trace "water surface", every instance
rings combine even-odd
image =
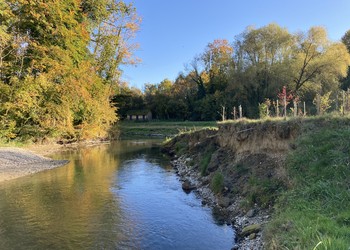
[[[230,249],[234,244],[234,233],[231,227],[216,224],[209,208],[202,206],[199,198],[193,193],[187,194],[182,191],[181,184],[166,158],[160,154],[158,143],[153,141],[120,141],[112,144],[59,153],[53,157],[57,159],[69,159],[71,163],[66,166],[0,184],[0,249],[190,249]]]

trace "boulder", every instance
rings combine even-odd
[[[218,205],[223,208],[227,208],[230,204],[230,199],[227,197],[219,197],[218,200]]]
[[[256,211],[253,209],[252,209],[248,211],[246,215],[248,218],[251,218],[255,216]]]
[[[255,233],[251,233],[253,234],[250,234],[248,238],[250,239],[248,240],[252,240],[256,238],[256,234]]]
[[[249,236],[250,235],[254,233],[258,233],[261,229],[261,225],[259,224],[253,224],[248,226],[247,226],[243,228],[242,232],[239,234],[243,237]]]
[[[185,180],[182,184],[182,189],[187,192],[188,192],[195,189],[196,187],[193,185],[187,180]]]

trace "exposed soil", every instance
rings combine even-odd
[[[164,150],[174,158],[173,165],[177,170],[183,181],[195,189],[203,199],[203,204],[212,207],[214,216],[223,223],[231,224],[236,228],[237,236],[237,245],[232,249],[264,249],[263,238],[264,224],[268,221],[275,199],[281,190],[285,189],[290,185],[284,165],[287,152],[293,148],[294,141],[301,131],[298,121],[278,123],[262,124],[257,123],[251,124],[227,124],[219,125],[219,130],[204,130],[178,136],[174,138],[164,146]],[[217,184],[214,180],[218,175],[222,177],[223,183]],[[246,232],[247,226],[256,227],[255,231]],[[217,186],[221,189],[216,193],[212,192]]]

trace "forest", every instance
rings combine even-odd
[[[16,138],[63,138],[69,140],[74,140],[105,137],[111,125],[117,121],[116,108],[111,102],[111,98],[116,92],[121,72],[119,68],[121,64],[132,64],[136,62],[132,55],[132,51],[136,48],[130,41],[134,36],[139,27],[140,20],[133,5],[127,4],[122,1],[106,0],[68,0],[64,1],[44,0],[27,1],[23,0],[0,1],[0,139],[10,140]]]
[[[298,115],[313,115],[336,110],[342,112],[349,111],[349,94],[347,90],[350,84],[348,74],[350,62],[350,32],[345,33],[341,42],[334,42],[329,39],[326,29],[322,27],[311,27],[308,31],[292,33],[277,24],[273,23],[259,28],[248,27],[231,42],[225,39],[218,39],[209,43],[201,54],[194,56],[193,60],[185,67],[184,73],[180,73],[174,81],[166,79],[159,83],[146,83],[143,91],[131,88],[122,88],[120,93],[114,96],[114,101],[120,104],[120,117],[125,118],[130,110],[151,110],[155,119],[194,120],[213,120],[232,119],[239,116],[239,106],[241,106],[243,116],[250,118],[261,118],[267,115],[274,116],[283,114],[284,101],[287,106],[287,114],[294,112]],[[285,102],[282,96],[286,96]]]
[[[174,81],[166,79],[159,83],[146,83],[143,90],[130,87],[121,80],[122,72],[121,65],[137,64],[139,60],[132,54],[138,47],[133,41],[141,22],[135,7],[122,1],[108,0],[97,1],[91,0],[44,1],[0,0],[0,139],[4,140],[36,138],[59,138],[67,140],[77,140],[106,137],[112,125],[121,119],[125,119],[130,111],[151,111],[154,119],[167,120],[209,121],[231,119],[237,116],[240,108],[244,117],[253,118],[282,114],[284,104],[289,106],[284,113],[315,114],[330,111],[346,112],[350,107],[348,99],[350,82],[348,75],[350,62],[350,30],[338,42],[331,41],[324,27],[312,27],[306,31],[293,33],[275,23],[260,27],[248,27],[232,41],[218,39],[208,43],[201,54],[194,56]]]

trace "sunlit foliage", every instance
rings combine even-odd
[[[299,102],[306,101],[306,114],[317,114],[313,101],[317,95],[323,96],[327,93],[331,93],[330,98],[335,98],[340,87],[346,89],[350,86],[349,81],[346,77],[350,63],[350,56],[346,48],[350,46],[349,31],[345,34],[341,42],[334,42],[329,39],[326,30],[322,27],[312,27],[306,32],[290,33],[287,29],[274,23],[259,28],[249,27],[236,37],[232,43],[224,39],[216,39],[205,47],[203,53],[196,55],[186,68],[186,74],[182,73],[171,83],[167,80],[160,83],[146,84],[144,96],[145,106],[150,109],[157,119],[212,120],[222,119],[221,110],[225,110],[226,118],[232,118],[237,117],[239,105],[243,108],[243,115],[252,118],[259,117],[259,107],[267,98],[277,105],[278,93],[286,86],[287,90],[297,97]],[[291,109],[294,102],[290,102],[287,112]],[[334,106],[330,109],[336,110],[337,102],[333,102]]]
[[[113,94],[114,86],[118,85],[120,73],[119,66],[132,60],[132,45],[127,44],[137,29],[139,20],[133,7],[122,2],[109,0],[99,1],[84,0],[50,1],[39,0],[35,1],[15,0],[8,1],[0,0],[0,132],[0,137],[10,139],[18,137],[41,139],[47,137],[54,137],[71,140],[104,137],[110,125],[117,120],[115,109],[110,103],[110,98]],[[109,28],[116,24],[116,29]]]

